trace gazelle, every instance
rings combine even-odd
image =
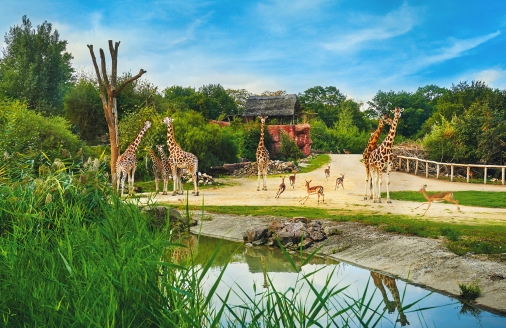
[[[280,185],[279,184],[279,188],[275,197],[275,198],[279,198],[280,194],[283,193],[286,187],[285,183],[284,182],[285,177],[283,176],[281,176],[282,181]]]
[[[318,196],[318,204],[319,202],[320,194],[322,197],[322,203],[324,203],[324,192],[323,194],[324,188],[321,186],[316,186],[310,187],[309,185],[312,180],[309,181],[305,180],[306,189],[307,193],[307,196],[304,197],[300,200],[299,201],[300,203],[303,199],[305,201],[301,204],[303,204],[307,201],[308,197],[312,194],[317,194]]]
[[[326,179],[328,180],[328,178],[330,175],[330,164],[327,169],[326,167],[325,171],[324,169]]]
[[[350,151],[345,149],[343,149],[344,153],[346,154],[350,154]]]
[[[427,193],[425,189],[428,185],[423,185],[419,192],[423,194],[427,201],[421,204],[414,209],[416,209],[425,204],[429,204],[426,210],[422,216],[424,216],[427,211],[430,207],[433,201],[434,202],[440,202],[444,200],[450,202],[455,203],[457,207],[457,211],[461,211],[458,205],[458,200],[453,199],[453,192],[443,192],[435,194],[429,195]]]
[[[289,180],[290,184],[292,187],[293,188],[294,188],[296,177],[296,175],[297,171],[293,170],[292,173],[293,171],[293,175],[289,176]]]
[[[344,174],[341,174],[341,177],[338,177],[336,180],[335,190],[337,189],[340,184],[343,188],[344,190],[344,183],[343,185],[344,179]]]

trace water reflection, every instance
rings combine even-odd
[[[394,313],[396,308],[397,308],[399,315],[399,319],[395,322],[400,322],[401,326],[409,325],[410,324],[406,317],[404,313],[398,288],[395,279],[386,275],[371,271],[370,273],[373,280],[374,284],[378,289],[380,291],[383,298],[383,302],[385,303],[385,308],[390,314]],[[385,287],[387,287],[394,301],[389,300]]]
[[[301,260],[297,254],[292,254],[296,267],[302,271],[297,273],[279,249],[266,247],[246,247],[241,243],[224,240],[209,273],[205,288],[210,288],[226,263],[229,263],[215,294],[217,303],[231,289],[237,291],[229,298],[228,305],[242,305],[244,301],[241,295],[255,295],[259,291],[253,286],[267,286],[267,278],[278,291],[284,291],[297,285],[302,295],[305,289],[310,292],[309,286],[298,286],[300,275],[306,275],[318,271],[311,276],[313,287],[317,289],[323,287],[328,277],[333,285],[349,286],[344,297],[356,300],[363,297],[369,304],[369,309],[362,314],[366,317],[377,317],[378,313],[384,314],[377,326],[388,327],[400,326],[421,327],[506,327],[506,318],[495,315],[441,294],[431,292],[384,274],[373,272],[335,261],[315,257],[307,264],[300,268]],[[205,264],[221,241],[218,239],[201,236],[198,245],[197,263]],[[303,300],[308,304],[312,304],[310,297]]]

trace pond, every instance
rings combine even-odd
[[[377,272],[370,271],[344,263],[321,258],[314,258],[300,268],[299,254],[290,254],[300,273],[295,269],[280,249],[265,246],[259,247],[246,247],[241,243],[223,240],[219,251],[205,280],[204,291],[208,293],[228,261],[220,283],[213,295],[214,304],[218,306],[230,290],[232,290],[226,303],[232,306],[244,304],[247,298],[273,288],[280,292],[289,294],[297,291],[300,304],[312,304],[316,297],[310,286],[318,290],[324,287],[328,279],[328,286],[335,286],[339,289],[348,286],[333,303],[345,306],[353,300],[362,300],[367,303],[370,310],[362,310],[363,318],[370,319],[368,326],[374,324],[378,320],[377,327],[398,327],[402,326],[421,327],[506,327],[506,318],[477,308],[453,298],[419,287]],[[198,265],[205,265],[221,241],[215,238],[200,236],[196,261]],[[355,316],[347,317],[350,326],[362,326]],[[300,278],[313,272],[309,277],[310,284]],[[323,320],[322,325],[328,324]]]

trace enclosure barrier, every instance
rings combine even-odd
[[[469,184],[470,176],[470,168],[484,168],[484,184],[488,183],[487,182],[487,168],[500,168],[502,172],[502,184],[505,185],[505,176],[506,166],[496,165],[465,164],[447,163],[442,163],[428,160],[420,159],[415,157],[399,156],[395,156],[398,160],[398,168],[402,170],[403,164],[403,160],[407,161],[406,162],[405,169],[407,173],[410,173],[410,161],[415,162],[414,174],[417,175],[419,167],[419,163],[425,164],[425,177],[427,178],[429,174],[429,164],[433,164],[436,168],[436,179],[438,179],[440,174],[440,168],[443,166],[450,167],[450,174],[449,172],[450,181],[454,181],[454,167],[463,167],[467,168],[466,180]]]

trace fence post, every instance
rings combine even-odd
[[[470,180],[469,176],[470,178],[470,166],[467,166],[467,183],[469,183],[469,178]]]
[[[454,170],[454,166],[455,165],[451,164],[451,180],[449,180],[453,182]]]
[[[486,184],[487,178],[487,167],[485,167],[484,170],[484,184]]]
[[[440,178],[439,177],[440,168],[440,164],[438,162],[437,164],[437,170],[436,179]]]
[[[505,167],[503,167],[502,170],[502,183],[504,186],[505,182]]]
[[[406,159],[406,172],[409,173],[409,159]]]
[[[415,175],[417,175],[418,168],[419,162],[419,161],[420,160],[416,159],[415,171]]]
[[[426,178],[428,178],[429,168],[429,162],[428,161],[424,162],[426,163]]]

